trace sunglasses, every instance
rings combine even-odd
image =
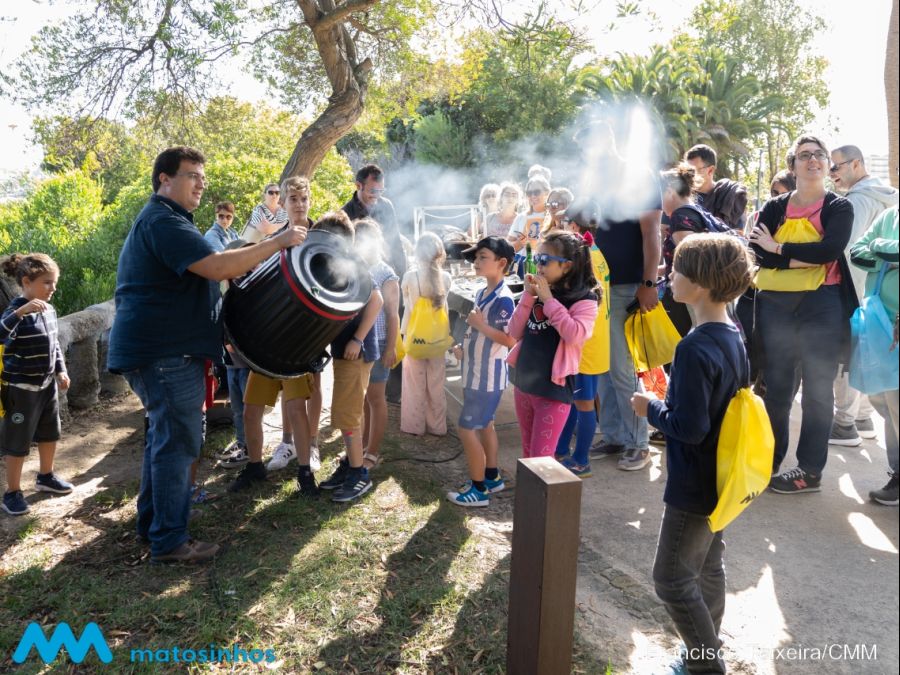
[[[526,194],[529,197],[535,197],[540,196],[545,193],[544,192],[540,190],[530,190],[532,191],[527,191]]]
[[[367,195],[368,194],[374,196],[383,194],[385,191],[385,189],[374,188],[370,188],[366,190]]]
[[[849,159],[842,162],[832,164],[829,169],[830,173],[834,173],[838,171],[840,167],[844,165],[853,161],[853,159]]]
[[[271,196],[275,196],[280,194],[280,191],[278,190],[269,190],[268,189],[267,194]]]
[[[534,260],[537,266],[547,266],[551,261],[555,261],[560,263],[569,262],[571,261],[566,258],[552,255],[544,253],[540,253],[534,256]]]

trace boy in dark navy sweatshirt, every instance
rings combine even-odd
[[[677,346],[665,402],[638,391],[631,400],[635,412],[665,434],[668,477],[664,495],[665,505],[653,573],[657,595],[664,603],[685,645],[681,660],[670,666],[672,672],[725,673],[719,634],[725,600],[724,544],[721,532],[711,532],[707,520],[717,504],[716,462],[719,433],[727,407],[739,388],[749,380],[748,362],[740,334],[727,316],[726,305],[744,293],[751,280],[753,266],[752,255],[739,239],[728,235],[698,234],[685,238],[675,251],[671,283],[673,298],[692,307],[696,315],[696,326]]]

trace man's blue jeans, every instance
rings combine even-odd
[[[148,366],[122,373],[149,415],[149,425],[146,436],[140,490],[137,503],[137,533],[151,541],[151,555],[162,555],[177,548],[189,539],[187,527],[190,510],[190,466],[199,456],[201,445],[202,408],[205,396],[204,359],[180,356],[160,359]]]
[[[721,532],[710,532],[706,516],[691,513],[666,505],[661,525],[653,571],[653,578],[657,595],[664,604],[685,646],[683,659],[690,673],[726,673],[720,650],[722,643],[718,636],[724,612],[726,592],[723,557],[725,546]]]
[[[250,370],[249,368],[238,368],[229,366],[227,369],[227,381],[229,393],[230,405],[233,415],[233,421],[236,439],[241,446],[246,446],[243,417],[243,412],[244,406],[243,399],[246,388]]]
[[[600,398],[600,429],[605,443],[623,446],[627,449],[647,449],[649,440],[647,419],[636,415],[631,406],[630,399],[634,392],[643,390],[640,379],[635,373],[634,364],[628,348],[625,336],[625,322],[628,315],[627,308],[634,300],[638,284],[622,284],[610,287],[609,299],[610,315],[610,370],[600,375],[598,390]]]

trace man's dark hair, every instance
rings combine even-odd
[[[371,177],[378,181],[382,180],[384,176],[383,170],[377,164],[366,164],[358,170],[355,176],[356,183],[364,184],[367,179]]]
[[[206,161],[205,156],[198,150],[185,146],[176,146],[165,149],[157,156],[154,162],[152,173],[152,181],[153,191],[157,192],[161,184],[160,178],[160,174],[164,173],[169,176],[176,175],[183,159],[185,160],[203,165]]]
[[[714,149],[707,145],[703,144],[699,144],[690,148],[685,154],[685,161],[689,161],[699,157],[703,163],[708,166],[717,166],[717,155]]]

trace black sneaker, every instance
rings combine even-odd
[[[877,439],[878,434],[873,421],[871,417],[864,418],[855,420],[854,425],[859,435],[863,439]]]
[[[310,469],[304,469],[299,471],[298,470],[297,481],[299,490],[298,494],[303,497],[310,498],[316,498],[319,496],[320,490],[316,482],[315,477]]]
[[[237,492],[250,487],[255,483],[260,482],[266,482],[267,478],[267,472],[261,461],[254,463],[247,463],[240,472],[235,480],[228,488],[228,492]]]
[[[370,490],[372,485],[368,470],[362,467],[357,468],[349,468],[347,472],[347,476],[342,486],[335,490],[332,496],[332,501],[337,502],[349,502],[361,496]]]
[[[869,491],[869,496],[872,501],[887,506],[898,506],[900,503],[900,478],[896,475],[891,475],[889,482],[882,488],[878,490]]]
[[[601,442],[591,447],[589,453],[591,458],[602,458],[610,456],[622,454],[625,450],[624,445],[612,444],[601,441]]]
[[[25,499],[22,491],[7,492],[3,495],[2,504],[2,508],[10,515],[16,516],[23,515],[29,511],[29,507]]]
[[[37,474],[36,485],[36,490],[58,494],[68,494],[72,492],[74,487],[73,484],[59,478],[53,472],[46,474]]]
[[[791,494],[807,492],[815,492],[821,490],[820,482],[821,476],[816,476],[805,471],[798,466],[770,479],[769,487],[772,491],[782,494]]]
[[[335,490],[341,487],[344,483],[350,469],[348,460],[346,458],[342,458],[339,462],[337,467],[330,477],[323,482],[319,484],[319,488],[323,490]]]

